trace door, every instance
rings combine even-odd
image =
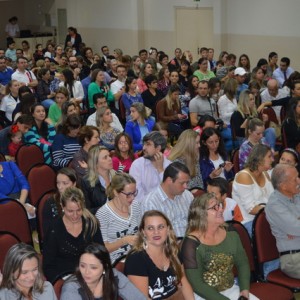
[[[189,50],[191,51],[193,55],[194,61],[197,61],[199,57],[198,53],[201,47],[210,47],[214,48],[213,41],[214,34],[213,21],[213,8],[176,8],[176,47],[182,48],[182,51]]]

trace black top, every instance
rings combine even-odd
[[[152,114],[156,116],[156,103],[164,97],[160,90],[156,90],[156,95],[154,95],[149,91],[151,90],[147,89],[141,95],[142,98],[144,102],[144,105],[152,110]]]
[[[82,178],[81,185],[81,187],[85,197],[86,207],[88,209],[94,214],[98,211],[97,210],[107,202],[107,197],[105,189],[101,184],[98,178],[97,183],[96,181],[95,187],[91,187],[90,183],[88,180],[87,175]]]
[[[55,201],[53,196],[52,196],[48,198],[44,205],[43,212],[42,211],[43,219],[43,230],[44,236],[48,230],[49,226],[50,228],[54,221],[55,220],[59,218],[59,212]]]
[[[176,277],[172,268],[169,267],[166,271],[161,270],[156,266],[148,255],[146,251],[142,250],[144,251],[130,253],[126,258],[124,274],[128,276],[129,275],[148,277],[149,283],[149,298],[158,300],[161,299],[165,299],[176,293],[177,289],[176,281]]]
[[[80,256],[87,245],[92,242],[99,243],[104,245],[100,229],[99,227],[92,237],[90,227],[82,217],[82,232],[76,237],[72,236],[67,230],[63,222],[62,218],[57,218],[49,227],[49,229],[45,235],[43,251],[43,268],[46,279],[53,283],[58,276],[69,272],[73,273],[78,263]],[[88,227],[85,239],[84,235],[87,225]]]

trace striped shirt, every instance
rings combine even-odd
[[[132,205],[130,207],[130,214],[129,218],[125,218],[118,215],[107,203],[98,210],[95,217],[99,220],[103,241],[109,243],[114,242],[119,239],[125,236],[129,235],[133,235],[137,233],[139,224],[141,219],[139,204],[137,201],[133,201]],[[118,258],[123,255],[127,254],[131,247],[129,244],[127,244],[114,251],[110,253],[112,263]]]
[[[53,142],[56,133],[55,129],[53,125],[47,124],[48,129],[47,140],[46,140],[41,136],[40,136],[36,127],[37,126],[33,126],[29,131],[24,134],[24,139],[26,143],[30,144],[34,144],[36,145],[43,151],[44,155],[45,163],[50,165],[52,161],[51,156],[51,145]]]
[[[174,199],[169,199],[165,192],[163,190],[161,186],[160,186],[152,192],[149,193],[145,200],[141,202],[141,210],[142,214],[150,210],[158,210],[164,213],[169,219],[178,238],[184,236],[186,231],[188,214],[189,208],[192,201],[194,197],[190,191],[186,190],[180,195],[176,195]]]
[[[78,142],[76,137],[72,137],[62,134],[57,134],[54,139],[52,146],[53,166],[57,168],[61,168],[66,167],[71,160],[72,160],[75,153],[80,150],[81,147]]]

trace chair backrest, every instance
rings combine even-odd
[[[282,145],[283,149],[287,148],[288,147],[287,143],[287,139],[285,127],[285,122],[282,123],[281,131],[282,141]]]
[[[113,263],[112,267],[118,270],[119,272],[124,273],[125,264],[126,256],[128,255],[124,254],[126,255],[123,255],[120,257]]]
[[[279,123],[274,110],[272,107],[267,107],[261,112],[260,116],[262,119],[262,114],[267,114],[269,119],[269,121],[271,121],[275,123],[276,124],[278,124]]]
[[[233,220],[231,221],[227,221],[227,223],[232,225],[235,229],[239,235],[241,241],[247,255],[251,272],[254,272],[255,270],[255,263],[254,259],[252,246],[250,237],[246,228],[239,222]]]
[[[49,166],[45,164],[41,164],[33,167],[29,170],[27,178],[30,186],[29,195],[30,202],[33,206],[37,206],[38,200],[47,192],[56,188],[56,172]]]
[[[280,119],[282,124],[285,119],[286,117],[286,111],[285,106],[282,106],[280,110]]]
[[[57,299],[60,299],[63,285],[65,281],[63,280],[65,279],[59,278],[60,279],[56,280],[54,284],[53,285],[53,286]]]
[[[17,236],[19,240],[23,242],[33,246],[32,234],[26,211],[22,204],[18,201],[13,199],[2,199],[0,202],[0,226],[1,230],[9,232]]]
[[[16,161],[17,164],[22,173],[26,176],[27,176],[28,171],[35,165],[40,164],[44,164],[45,162],[43,153],[39,147],[35,145],[29,145],[25,144],[27,145],[22,145],[18,150],[15,157]]]
[[[265,262],[273,260],[279,257],[279,255],[276,244],[276,239],[272,234],[270,226],[266,218],[266,214],[263,208],[255,217],[253,224],[253,241],[255,257],[259,265]]]
[[[241,114],[237,111],[235,111],[231,116],[230,120],[232,139],[234,142],[236,139],[236,130],[235,125],[233,121],[235,117],[236,114]]]
[[[240,171],[239,162],[239,148],[238,148],[233,151],[231,160],[233,164],[233,169],[235,173],[235,174],[239,172]]]
[[[123,102],[122,97],[120,97],[118,102],[119,104],[119,118],[120,122],[124,125],[126,122],[126,110]]]
[[[4,154],[0,152],[0,162],[6,161],[5,155]]]
[[[4,259],[5,259],[6,254],[11,247],[16,244],[20,242],[20,240],[17,236],[10,232],[4,231],[0,231],[0,270],[3,270]]]
[[[57,191],[55,190],[51,190],[49,191],[48,191],[42,195],[38,202],[36,211],[37,225],[37,229],[39,241],[39,245],[42,252],[44,236],[43,225],[43,215],[44,207],[49,198]]]

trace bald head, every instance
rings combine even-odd
[[[270,95],[274,97],[276,97],[278,93],[278,86],[279,88],[277,80],[273,79],[270,79],[267,84],[267,87]]]

